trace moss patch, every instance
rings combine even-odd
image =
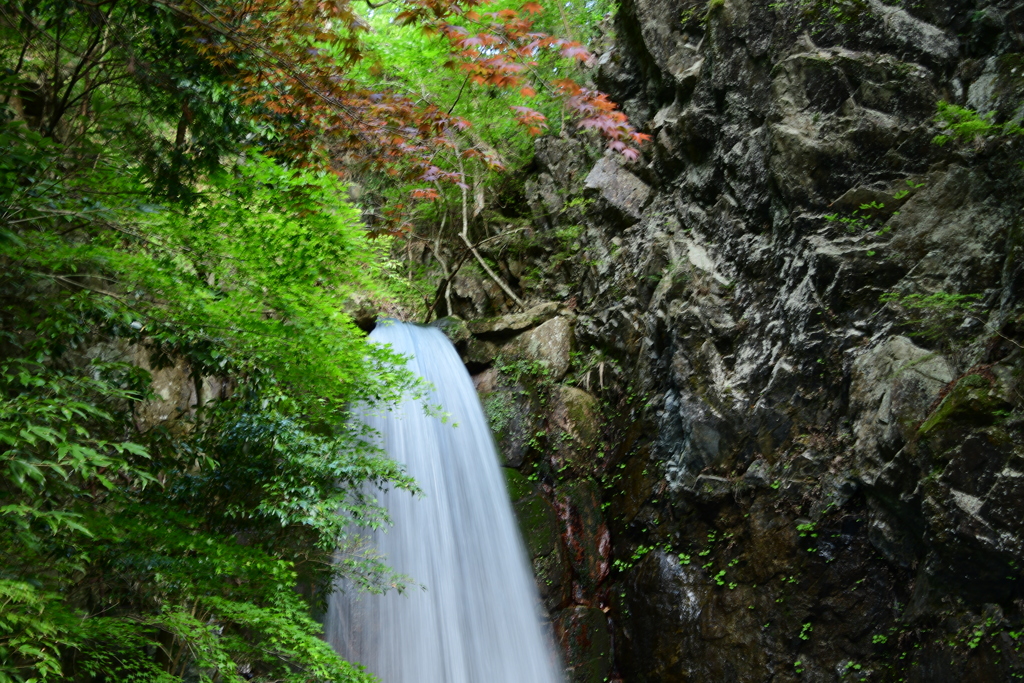
[[[918,429],[918,436],[925,436],[941,425],[957,420],[968,420],[975,424],[983,425],[991,423],[995,416],[995,411],[1002,405],[1002,400],[992,386],[993,381],[979,374],[969,374],[959,380],[952,390],[944,397],[937,407]]]

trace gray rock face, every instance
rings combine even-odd
[[[634,175],[620,166],[618,161],[613,156],[605,156],[594,167],[585,180],[584,187],[589,190],[596,190],[611,209],[621,215],[622,219],[630,223],[637,221],[650,196],[650,188]]]
[[[941,391],[953,378],[945,359],[916,346],[906,337],[894,336],[855,359],[853,364],[850,394],[851,413],[857,416],[853,425],[853,433],[856,439],[855,446],[866,460],[891,454],[910,439],[917,427],[927,416],[933,403]]]
[[[230,396],[233,384],[227,377],[201,376],[197,384],[193,368],[180,357],[157,356],[146,344],[131,343],[122,339],[114,341],[100,341],[87,348],[81,360],[85,362],[99,361],[131,364],[149,373],[151,397],[147,400],[138,402],[134,409],[135,424],[139,431],[145,433],[157,427],[164,427],[173,431],[187,431],[193,428],[192,421],[199,407]]]
[[[674,77],[678,83],[683,83],[697,76],[704,59],[699,50],[699,36],[691,35],[687,30],[687,23],[680,21],[681,14],[691,8],[681,7],[680,3],[663,0],[637,0],[636,11],[645,48],[662,71]],[[697,8],[695,7],[690,10],[691,16]]]
[[[1024,137],[1006,136],[934,145],[939,100],[990,112],[995,123],[1024,120],[1024,13],[1013,3],[777,3],[632,0],[622,6],[615,45],[599,58],[596,78],[653,140],[628,167],[573,140],[538,142],[532,204],[540,242],[563,226],[582,225],[573,257],[554,241],[522,263],[544,276],[521,284],[525,298],[574,301],[575,356],[565,379],[599,399],[603,459],[592,472],[568,469],[547,479],[556,503],[578,477],[596,481],[616,564],[607,578],[571,595],[577,606],[608,605],[616,653],[610,679],[634,682],[847,680],[1005,681],[1022,666],[1018,633],[1024,626],[1024,382]],[[586,570],[579,556],[569,560],[577,576]],[[600,535],[600,523],[572,527]],[[574,209],[580,198],[594,201],[583,213]]]
[[[882,20],[884,37],[899,49],[910,53],[919,58],[929,58],[937,63],[947,63],[958,57],[960,47],[956,38],[936,27],[914,16],[902,8],[886,4],[877,0],[869,0],[869,6],[872,13]]]

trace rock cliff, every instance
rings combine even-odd
[[[476,379],[507,461],[509,480],[545,600],[574,681],[1007,681],[1024,677],[1024,380],[1024,153],[1024,137],[1013,128],[1024,120],[1024,6],[1013,2],[833,0],[748,1],[625,0],[594,77],[654,139],[633,165],[602,155],[580,138],[541,138],[515,210],[491,218],[530,225],[529,237],[501,252],[501,270],[529,301],[557,301],[506,317],[484,318],[509,308],[494,287],[464,278],[455,289],[455,310],[471,322],[445,321]],[[940,101],[978,112],[944,120],[976,126],[976,135],[935,122]]]

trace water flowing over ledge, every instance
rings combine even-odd
[[[366,413],[360,417],[380,434],[388,454],[407,468],[425,494],[415,498],[405,491],[391,491],[381,495],[395,525],[391,530],[374,534],[371,543],[385,555],[391,566],[425,588],[412,587],[404,594],[372,595],[341,589],[332,596],[326,622],[327,639],[344,658],[364,664],[385,683],[558,683],[563,680],[552,648],[542,631],[536,588],[508,496],[491,435],[475,389],[453,346],[439,330],[400,323],[379,325],[370,338],[412,357],[408,365],[434,385],[430,400],[451,416],[447,422],[426,414],[421,404],[408,401],[386,414]]]

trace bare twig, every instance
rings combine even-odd
[[[462,231],[460,235],[463,241],[485,271],[491,278],[519,307],[525,309],[525,304],[497,274],[493,271],[480,254],[476,247],[470,241],[468,235],[468,187],[465,182],[465,172],[460,158],[460,172],[463,176],[463,180],[461,188],[462,196]]]

